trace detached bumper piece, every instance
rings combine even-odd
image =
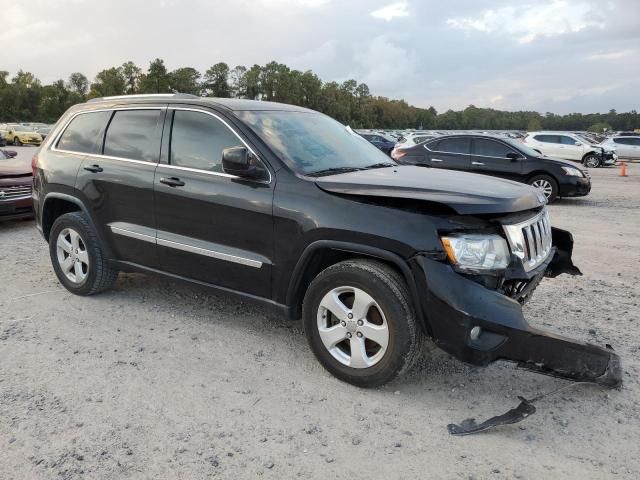
[[[605,348],[572,339],[531,327],[525,320],[520,303],[498,291],[490,289],[457,273],[447,264],[421,256],[415,259],[424,273],[422,291],[427,292],[422,304],[423,312],[428,321],[431,336],[439,347],[461,360],[474,365],[485,366],[497,360],[507,360],[517,362],[519,366],[540,373],[580,382],[590,382],[611,388],[621,387],[622,381],[622,372],[620,360],[609,345]],[[545,267],[547,276],[555,276],[564,273],[581,274],[571,261],[572,238],[568,232],[554,229],[553,238],[556,251],[552,260]]]

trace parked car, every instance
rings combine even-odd
[[[392,158],[394,158],[402,156],[402,152],[407,149],[413,147],[433,138],[435,138],[436,134],[430,134],[422,132],[413,132],[404,135],[398,140],[390,154]]]
[[[0,221],[12,219],[25,218],[33,217],[32,186],[32,172],[30,160],[16,158],[15,152],[8,152],[0,149]]]
[[[52,127],[50,126],[41,126],[36,129],[36,131],[42,138],[44,140],[51,130]]]
[[[0,147],[8,145],[5,137],[2,131],[0,131]]]
[[[385,153],[385,154],[390,155],[391,151],[395,145],[395,141],[387,137],[382,134],[376,133],[361,133],[360,135],[369,142],[377,148]]]
[[[547,157],[535,151],[518,141],[505,137],[485,135],[472,135],[461,134],[440,137],[404,151],[397,161],[402,164],[470,172],[499,177],[527,184],[540,189],[550,203],[558,197],[586,196],[591,190],[591,181],[587,170],[573,163]]]
[[[34,145],[40,145],[42,141],[41,135],[36,132],[34,128],[18,124],[0,124],[0,134],[3,135],[7,142],[11,142],[15,146],[19,146],[27,144]]]
[[[616,151],[605,150],[601,145],[593,144],[588,140],[573,133],[567,132],[544,132],[531,132],[522,140],[525,144],[537,151],[548,156],[553,157],[577,161],[588,167],[593,168],[606,165],[614,165],[617,159]]]
[[[640,159],[640,136],[617,136],[613,137],[610,137],[602,143],[603,147],[610,150],[615,150],[619,158],[634,159]]]
[[[572,234],[551,226],[544,195],[529,186],[481,175],[398,165],[331,117],[296,106],[236,99],[216,99],[177,94],[96,99],[70,108],[58,122],[35,157],[34,199],[38,227],[48,242],[53,269],[62,285],[76,295],[91,295],[112,287],[120,270],[156,273],[237,294],[291,318],[301,318],[312,351],[328,371],[346,382],[366,387],[384,384],[408,369],[418,357],[425,334],[444,350],[470,364],[483,365],[506,358],[535,371],[612,387],[622,384],[619,358],[613,351],[529,327],[520,308],[544,276],[578,272],[571,260]]]

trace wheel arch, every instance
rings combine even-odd
[[[560,184],[558,177],[554,174],[548,171],[544,170],[537,170],[530,172],[527,176],[527,183],[528,183],[535,177],[542,175],[547,176],[551,178],[555,181],[558,186]]]
[[[424,326],[424,319],[418,296],[417,287],[408,263],[401,256],[389,251],[371,246],[346,242],[327,240],[319,240],[308,245],[303,252],[293,270],[289,283],[286,296],[286,305],[290,307],[291,316],[296,319],[302,316],[302,301],[311,282],[316,275],[330,266],[345,260],[357,258],[377,259],[395,269],[405,279],[411,295],[414,311],[420,324]]]
[[[114,258],[111,254],[111,250],[102,235],[99,229],[97,229],[89,210],[81,200],[74,196],[68,194],[57,192],[50,192],[45,197],[41,211],[41,219],[42,233],[46,241],[49,241],[50,232],[54,222],[60,216],[66,213],[75,212],[80,212],[84,213],[94,230],[103,250],[108,254],[108,258]]]
[[[591,149],[584,154],[582,158],[581,163],[585,163],[587,157],[591,155],[601,155],[601,152]]]

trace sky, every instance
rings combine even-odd
[[[274,60],[300,70],[311,69],[325,81],[354,79],[368,84],[373,94],[403,99],[419,107],[433,106],[439,111],[462,109],[471,104],[478,107],[560,113],[640,110],[640,0],[290,0],[0,0],[4,20],[0,35],[0,70],[8,70],[12,75],[20,69],[31,71],[45,84],[80,70],[92,80],[98,71],[131,60],[146,70],[151,59],[163,58],[169,69],[190,65],[202,72],[217,62],[249,66]]]

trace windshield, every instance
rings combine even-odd
[[[20,125],[14,125],[9,127],[11,129],[18,132],[31,132],[34,130],[30,128]]]
[[[528,156],[538,157],[542,156],[542,154],[520,141],[509,138],[501,138],[501,140],[517,149],[518,150],[524,153]]]
[[[309,174],[335,169],[359,169],[378,164],[394,164],[391,159],[363,138],[343,125],[327,116],[317,113],[278,111],[241,111],[236,114],[252,128],[261,139],[291,168],[298,173]]]

